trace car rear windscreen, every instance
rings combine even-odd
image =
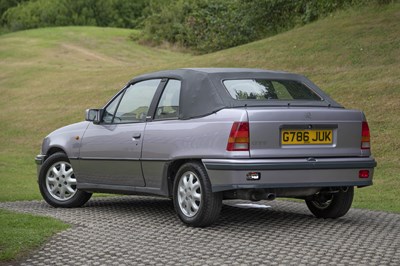
[[[309,100],[322,101],[321,97],[319,96],[309,88],[300,82],[292,80],[278,80],[256,79],[239,79],[235,80],[225,80],[222,82],[232,97],[237,100]]]

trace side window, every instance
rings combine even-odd
[[[277,98],[280,99],[288,99],[292,100],[293,98],[290,94],[285,86],[281,83],[276,81],[272,81],[273,86],[277,95]]]
[[[161,80],[159,79],[153,79],[140,82],[134,84],[129,86],[125,91],[115,113],[115,115],[112,120],[112,123],[124,123],[141,122],[147,115],[148,110],[151,102],[159,84]],[[111,103],[107,108],[106,113],[108,108],[114,108]]]
[[[170,79],[167,84],[164,90],[157,107],[155,117],[156,120],[165,119],[171,119],[178,118],[179,114],[179,104],[181,84],[181,81],[172,79]]]
[[[107,107],[104,112],[103,117],[103,122],[106,123],[112,123],[112,122],[116,108],[117,107],[123,93],[120,93]]]

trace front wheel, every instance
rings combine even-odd
[[[77,183],[73,169],[67,157],[64,153],[59,152],[52,155],[45,160],[40,170],[38,182],[41,194],[47,203],[55,207],[79,207],[86,203],[90,198],[92,194],[87,192],[78,190],[77,187]]]
[[[204,227],[210,225],[217,220],[222,206],[222,193],[213,193],[211,190],[211,184],[207,173],[202,165],[196,162],[190,162],[181,166],[175,177],[174,183],[173,196],[174,207],[180,219],[185,223],[191,226],[198,227]]]
[[[345,188],[341,188],[338,192],[334,193],[319,193],[305,200],[308,208],[317,218],[338,218],[344,216],[349,210],[352,204],[354,193],[354,187],[347,187]]]

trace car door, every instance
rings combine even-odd
[[[179,106],[181,86],[181,80],[169,79],[162,90],[159,90],[160,95],[159,99],[151,110],[149,115],[153,115],[153,120],[146,125],[146,135],[144,139],[142,151],[142,167],[147,187],[158,189],[162,189],[164,184],[163,183],[163,175],[166,163],[171,159],[171,155],[176,151],[179,151],[179,143],[182,142],[181,136],[182,136],[181,132],[186,130],[191,131],[185,125],[185,121],[179,120]],[[191,133],[186,131],[189,135]]]
[[[145,186],[140,159],[147,113],[152,100],[161,80],[159,79],[152,79],[135,83],[130,85],[112,100],[104,109],[102,118],[99,124],[90,123],[83,137],[81,144],[79,160],[79,168],[77,174],[79,183],[120,186],[134,186],[138,187]]]

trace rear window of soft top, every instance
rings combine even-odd
[[[259,79],[237,79],[233,80],[224,80],[223,83],[229,93],[234,99],[239,100],[307,100],[322,101],[321,97],[305,85],[297,81],[291,80],[281,80]]]

